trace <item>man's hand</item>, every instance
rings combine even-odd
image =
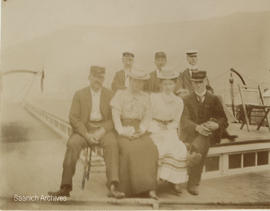
[[[211,130],[210,130],[202,124],[203,125],[198,125],[195,129],[197,132],[204,136],[208,136],[212,134]]]
[[[210,121],[205,122],[207,123],[202,124],[210,130],[210,131],[214,131],[218,129],[219,127],[218,123],[215,122],[210,120]]]
[[[88,143],[89,147],[90,146],[94,144],[98,144],[98,142],[95,138],[94,134],[90,133],[87,133],[86,135],[86,139]]]
[[[95,133],[94,131],[93,135],[96,141],[98,141],[103,137],[106,132],[106,130],[102,127],[98,128],[100,129],[95,130]]]

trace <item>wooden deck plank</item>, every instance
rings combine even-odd
[[[240,141],[257,140],[270,140],[270,132],[268,128],[266,127],[261,127],[260,130],[256,130],[256,125],[251,125],[250,127],[250,131],[248,132],[245,126],[241,131],[240,126],[240,124],[235,123],[231,123],[228,128],[229,133],[233,135],[238,135],[238,138],[236,138],[236,141]]]

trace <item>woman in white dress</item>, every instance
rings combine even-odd
[[[159,179],[167,181],[173,184],[173,188],[177,193],[181,193],[181,187],[180,183],[186,182],[187,178],[187,170],[186,166],[187,150],[185,144],[179,139],[177,131],[178,129],[184,105],[182,99],[174,94],[174,91],[178,74],[174,72],[166,71],[158,76],[161,80],[161,93],[151,93],[152,115],[152,120],[148,129],[151,133],[151,137],[153,141],[156,145],[158,149],[159,155],[159,166],[158,175]]]

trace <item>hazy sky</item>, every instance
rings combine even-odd
[[[36,37],[64,27],[68,25],[97,25],[112,26],[135,25],[168,22],[175,22],[185,20],[203,19],[215,16],[224,16],[235,12],[254,11],[259,11],[270,10],[270,0],[195,0],[191,1],[187,0],[8,0],[2,3],[2,9],[3,27],[6,42],[15,44],[15,43]]]

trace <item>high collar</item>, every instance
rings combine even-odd
[[[168,94],[167,94],[163,92],[160,93],[160,94],[165,102],[167,103],[171,103],[175,101],[175,97],[176,97],[174,93]]]
[[[198,69],[198,66],[196,65],[192,65],[188,64],[188,69],[191,70]]]

